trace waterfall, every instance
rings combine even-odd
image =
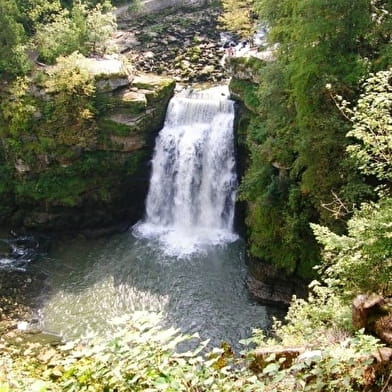
[[[234,121],[234,103],[227,98],[228,92],[226,87],[218,87],[198,92],[186,90],[177,95],[170,101],[164,125],[157,138],[152,164],[152,172],[146,204],[146,215],[144,220],[135,225],[134,234],[139,237],[155,238],[161,242],[166,253],[182,256],[203,250],[209,245],[216,245],[234,241],[237,237],[233,231],[235,196],[237,182],[235,166],[233,125]]]

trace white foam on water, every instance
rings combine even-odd
[[[222,245],[235,241],[238,237],[233,230],[234,211],[237,181],[235,165],[233,128],[234,120],[234,103],[228,99],[228,87],[217,87],[199,92],[188,90],[182,92],[173,98],[169,105],[164,127],[158,135],[152,163],[152,172],[146,204],[146,218],[134,226],[133,232],[136,237],[155,239],[161,243],[164,253],[173,256],[185,257],[198,252],[204,252],[208,247]]]

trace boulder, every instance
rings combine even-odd
[[[288,306],[290,303],[294,294],[298,297],[306,297],[307,291],[307,286],[305,282],[298,278],[289,276],[272,265],[258,261],[252,260],[250,265],[249,272],[246,283],[251,295],[262,304]]]
[[[355,329],[364,329],[373,334],[389,345],[392,345],[392,298],[385,298],[377,294],[373,293],[371,294],[360,294],[353,300],[352,309],[352,321]]]
[[[253,56],[247,57],[236,57],[232,56],[230,57],[226,57],[225,61],[224,66],[228,74],[234,79],[248,81],[255,84],[259,84],[261,80],[261,76],[259,71],[264,67],[266,63],[265,61]]]
[[[31,167],[22,160],[23,159],[17,158],[14,164],[14,166],[17,172],[23,174],[31,171]]]
[[[114,55],[100,58],[87,58],[81,57],[76,61],[79,67],[88,71],[92,75],[93,75],[96,81],[96,87],[99,92],[108,92],[116,90],[121,87],[128,86],[132,80],[131,71],[125,64],[119,56]]]

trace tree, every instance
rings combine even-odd
[[[25,52],[25,45],[27,40],[24,28],[20,20],[20,13],[15,0],[0,0],[0,23],[1,27],[0,34],[0,73],[4,72],[13,75],[23,74],[29,69],[29,65],[27,56]]]
[[[54,136],[57,144],[76,145],[83,147],[90,146],[95,143],[96,133],[96,124],[92,107],[91,100],[95,93],[95,87],[93,81],[93,77],[86,69],[81,66],[84,57],[78,53],[74,53],[67,57],[60,57],[57,64],[50,72],[49,78],[46,82],[46,92],[52,95],[52,100],[46,109],[49,132],[49,136]]]
[[[380,181],[392,184],[392,74],[392,68],[388,71],[381,71],[369,77],[364,85],[364,93],[353,111],[349,111],[348,115],[352,115],[353,129],[346,135],[358,141],[358,143],[348,146],[348,150],[350,154],[355,160],[360,170],[367,175],[373,175]]]
[[[107,49],[109,40],[116,27],[115,18],[111,12],[111,6],[106,1],[103,5],[99,4],[92,9],[88,9],[87,5],[79,1],[75,1],[71,10],[63,9],[53,16],[53,20],[50,23],[38,24],[35,40],[41,59],[50,63],[54,63],[57,57],[61,55],[68,55],[75,51],[79,51],[85,55],[92,53],[104,54]]]
[[[62,8],[60,0],[53,0],[49,1],[45,0],[16,0],[19,9],[21,14],[21,22],[24,26],[28,36],[32,36],[36,33],[36,29],[39,24],[51,23],[59,12],[61,12]]]
[[[372,68],[376,69],[389,56],[385,43],[391,36],[382,25],[391,23],[391,5],[389,1],[351,0],[256,0],[255,4],[261,19],[269,28],[268,40],[275,48],[275,61],[260,69],[259,104],[257,117],[248,135],[248,146],[252,152],[249,169],[243,181],[243,198],[249,202],[248,223],[252,254],[263,260],[285,268],[289,272],[309,269],[311,264],[317,263],[317,246],[308,228],[309,222],[318,222],[342,233],[345,229],[345,222],[351,214],[333,216],[327,207],[334,202],[337,194],[344,204],[357,205],[368,198],[372,191],[363,174],[359,173],[353,162],[346,154],[347,139],[346,134],[351,128],[336,106],[326,85],[333,84],[335,92],[353,101],[357,98],[359,81],[367,75]],[[301,260],[306,262],[301,268]]]
[[[312,225],[318,241],[323,245],[323,265],[321,269],[326,277],[328,284],[343,296],[352,299],[356,294],[376,292],[387,296],[392,294],[392,199],[391,194],[392,162],[392,70],[386,71],[382,71],[370,76],[364,84],[364,92],[353,111],[348,111],[352,116],[353,126],[347,136],[358,142],[349,145],[347,149],[350,154],[357,162],[361,171],[367,175],[374,175],[382,183],[389,186],[383,188],[378,203],[365,203],[355,212],[353,217],[348,221],[348,235],[337,235],[324,226]],[[347,112],[347,105],[343,107]]]

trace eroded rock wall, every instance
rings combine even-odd
[[[251,143],[249,135],[259,122],[260,110],[260,103],[257,91],[262,75],[261,71],[268,61],[271,61],[271,57],[264,56],[264,53],[257,53],[258,57],[254,56],[242,57],[230,57],[226,59],[225,68],[231,78],[229,85],[231,97],[237,101],[239,106],[237,114],[238,165],[243,175],[250,166]],[[247,279],[247,285],[250,292],[256,299],[265,304],[279,304],[285,306],[289,304],[293,295],[303,297],[307,294],[306,282],[299,277],[250,254],[248,259],[249,269],[249,275]],[[249,218],[252,202],[241,201],[240,207],[245,221]],[[286,175],[285,168],[274,162],[270,164],[275,170],[280,171],[282,176]],[[245,237],[247,237],[251,229],[249,225],[245,231]]]
[[[60,140],[55,129],[51,129],[49,121],[44,122],[46,113],[39,113],[31,121],[31,128],[21,132],[18,149],[12,150],[13,139],[9,137],[6,141],[8,168],[8,192],[1,193],[2,215],[0,221],[10,226],[47,231],[78,231],[130,223],[142,217],[150,173],[149,162],[153,150],[155,136],[162,126],[169,100],[173,93],[175,84],[173,79],[140,73],[135,74],[124,65],[115,68],[113,60],[88,59],[84,65],[93,76],[96,92],[90,104],[96,126],[83,140],[78,134],[65,136]],[[46,108],[51,106],[51,100],[55,98],[49,94],[39,93],[33,87],[32,92],[35,96],[35,102],[43,101]],[[57,119],[53,126],[65,125],[58,131],[67,135],[68,118]],[[20,153],[30,145],[37,146],[27,154]],[[46,126],[40,128],[40,122]]]

